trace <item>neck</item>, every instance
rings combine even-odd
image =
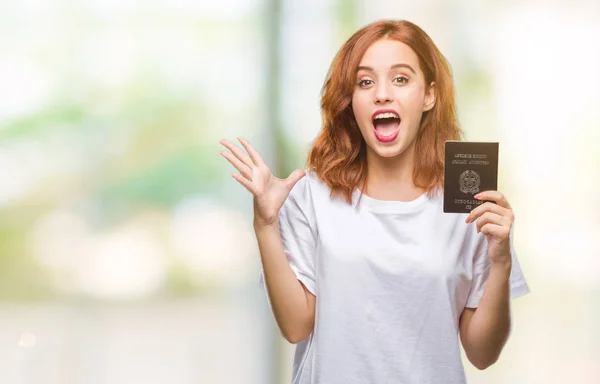
[[[414,161],[414,143],[398,156],[391,158],[384,158],[379,156],[371,151],[367,153],[367,176],[365,193],[371,197],[383,200],[392,200],[409,201],[414,199],[421,195],[425,190],[416,186],[413,179]]]

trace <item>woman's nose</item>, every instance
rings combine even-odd
[[[375,95],[375,103],[378,104],[383,104],[388,103],[392,101],[391,94],[390,90],[389,90],[387,85],[381,85],[376,88]]]

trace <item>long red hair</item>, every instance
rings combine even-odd
[[[420,67],[423,72],[426,86],[435,81],[436,102],[432,109],[423,113],[420,127],[416,137],[413,179],[415,184],[431,193],[443,183],[444,144],[446,140],[459,140],[462,134],[456,118],[454,88],[449,64],[429,36],[419,26],[407,21],[384,20],[370,24],[353,34],[340,49],[333,60],[322,89],[321,104],[323,127],[313,144],[307,159],[308,168],[330,187],[332,196],[340,196],[351,205],[354,190],[364,187],[367,178],[366,145],[354,116],[351,103],[354,90],[358,66],[365,52],[374,42],[385,38],[399,41],[411,47],[418,57]]]

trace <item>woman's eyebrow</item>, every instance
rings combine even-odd
[[[404,63],[399,63],[391,66],[390,69],[402,68],[406,68],[410,70],[414,74],[416,74],[415,70],[409,65]],[[374,70],[372,67],[366,66],[359,66],[357,69],[357,71],[363,70],[365,71],[374,72]]]

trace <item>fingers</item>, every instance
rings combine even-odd
[[[488,223],[483,226],[482,226],[480,231],[485,235],[491,235],[497,238],[502,239],[507,239],[509,236],[510,228],[505,226],[489,223]]]
[[[503,226],[507,226],[509,229],[511,224],[508,218],[491,212],[485,212],[476,222],[477,232],[480,232],[485,225],[489,224]]]
[[[251,181],[239,174],[234,173],[232,176],[235,179],[241,184],[251,193],[255,195],[255,189]]]
[[[510,208],[506,208],[500,205],[489,202],[485,202],[472,210],[467,217],[465,221],[467,224],[476,220],[486,212],[491,212],[499,215],[508,218],[511,222],[514,221],[514,214]]]
[[[257,175],[254,171],[259,167],[263,172],[268,171],[268,168],[264,167],[264,163],[261,157],[251,144],[245,138],[237,138],[248,153],[246,153],[240,148],[234,144],[226,140],[222,140],[219,142],[231,152],[225,151],[221,151],[220,154],[232,164],[240,173],[231,175],[250,192],[255,195],[259,192],[255,180]]]
[[[249,156],[245,153],[238,147],[232,143],[226,140],[221,140],[220,143],[228,149],[236,156],[239,160],[249,168],[251,169],[256,165]]]
[[[291,190],[296,183],[306,175],[305,171],[297,169],[298,170],[293,171],[290,175],[286,180],[289,189]]]
[[[474,197],[479,200],[484,200],[493,201],[495,202],[502,207],[509,209],[510,209],[510,206],[507,200],[503,194],[497,191],[484,191],[475,195]]]
[[[239,159],[229,152],[225,151],[221,151],[220,154],[226,159],[240,172],[242,176],[251,181],[252,179],[252,172],[250,168],[239,160]]]
[[[240,137],[237,138],[244,147],[250,156],[252,160],[256,166],[260,166],[264,165],[264,161],[260,155],[254,148],[250,143],[249,141],[244,138]]]

